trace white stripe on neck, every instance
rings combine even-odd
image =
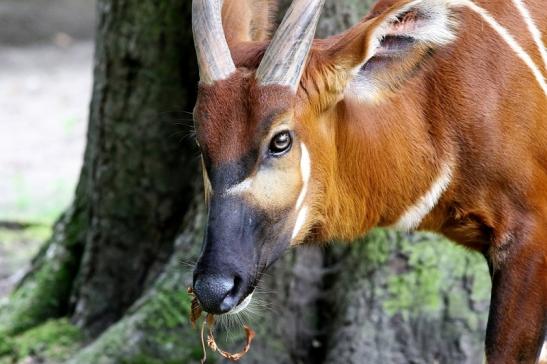
[[[309,181],[311,176],[311,162],[308,150],[304,143],[301,143],[301,158],[300,163],[301,175],[303,182],[302,188],[296,203],[295,208],[297,212],[297,216],[291,239],[292,241],[297,237],[304,225],[307,219],[308,207],[304,205],[304,201],[307,194],[308,190]]]
[[[303,184],[302,188],[296,203],[296,210],[300,209],[307,193],[309,181],[311,174],[311,163],[308,150],[304,144],[305,143],[301,143],[301,160],[300,165],[301,173]]]
[[[303,206],[298,213],[292,235],[291,240],[294,240],[298,235],[302,229],[306,222],[308,210],[307,206]]]
[[[406,211],[392,227],[399,230],[410,231],[418,228],[423,220],[434,208],[452,181],[453,168],[451,163],[446,163],[443,167],[439,176],[427,192],[412,206]]]

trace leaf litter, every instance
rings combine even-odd
[[[213,314],[208,313],[205,318],[201,326],[201,340],[203,352],[203,357],[201,360],[201,364],[205,364],[207,357],[206,348],[206,344],[212,351],[217,353],[228,360],[235,362],[241,360],[249,351],[253,340],[255,336],[255,332],[248,325],[243,325],[246,337],[246,342],[242,350],[236,353],[230,353],[221,349],[217,344],[213,332],[215,322],[215,318]],[[192,298],[190,317],[190,321],[194,329],[196,327],[196,323],[203,314],[203,310],[192,288],[188,288],[188,293]],[[207,328],[207,339],[205,339],[205,334]]]

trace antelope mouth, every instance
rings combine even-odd
[[[243,311],[248,307],[252,300],[253,293],[251,293],[235,307],[231,310],[226,313],[226,314],[230,315],[234,315],[239,313]]]

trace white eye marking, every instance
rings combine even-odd
[[[252,178],[248,178],[243,181],[227,189],[225,192],[226,195],[240,195],[242,194],[251,188],[252,184]]]
[[[296,206],[296,210],[299,210],[304,200],[307,193],[309,180],[311,175],[311,163],[308,150],[304,144],[305,143],[301,143],[301,160],[300,164],[301,172],[303,183],[302,189],[297,200]]]
[[[298,213],[298,214],[295,225],[292,235],[291,240],[294,240],[300,232],[306,221],[308,209],[307,206],[305,206],[301,208],[301,209]]]
[[[513,2],[521,14],[526,24],[529,31],[532,35],[533,39],[537,46],[543,60],[546,70],[547,68],[547,52],[544,45],[542,41],[542,35],[535,23],[531,15],[522,0],[513,0]]]
[[[547,97],[547,84],[540,70],[529,55],[518,43],[506,28],[505,28],[494,19],[487,10],[477,5],[470,0],[452,0],[453,3],[466,6],[471,10],[475,12],[483,18],[485,22],[489,24],[492,29],[498,33],[498,34],[524,63],[530,70],[541,88]]]
[[[441,173],[435,182],[434,182],[429,191],[424,195],[400,217],[398,221],[392,227],[399,230],[408,231],[414,230],[420,225],[422,221],[431,211],[437,204],[441,197],[452,181],[453,168],[451,163],[448,163],[443,166]]]

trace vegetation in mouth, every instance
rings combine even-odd
[[[205,342],[207,342],[207,346],[214,352],[216,352],[223,357],[231,361],[238,361],[249,352],[253,338],[254,340],[255,333],[249,326],[245,325],[243,326],[246,336],[246,343],[242,351],[235,353],[229,353],[219,348],[214,337],[213,330],[215,322],[214,315],[209,313],[206,316],[201,326],[201,341],[203,349],[203,357],[200,364],[205,364],[207,358],[206,351]],[[188,288],[188,293],[192,298],[190,317],[192,327],[196,328],[196,323],[202,315],[203,311],[199,302],[192,288]],[[205,340],[205,332],[206,328],[208,329],[207,340]]]

